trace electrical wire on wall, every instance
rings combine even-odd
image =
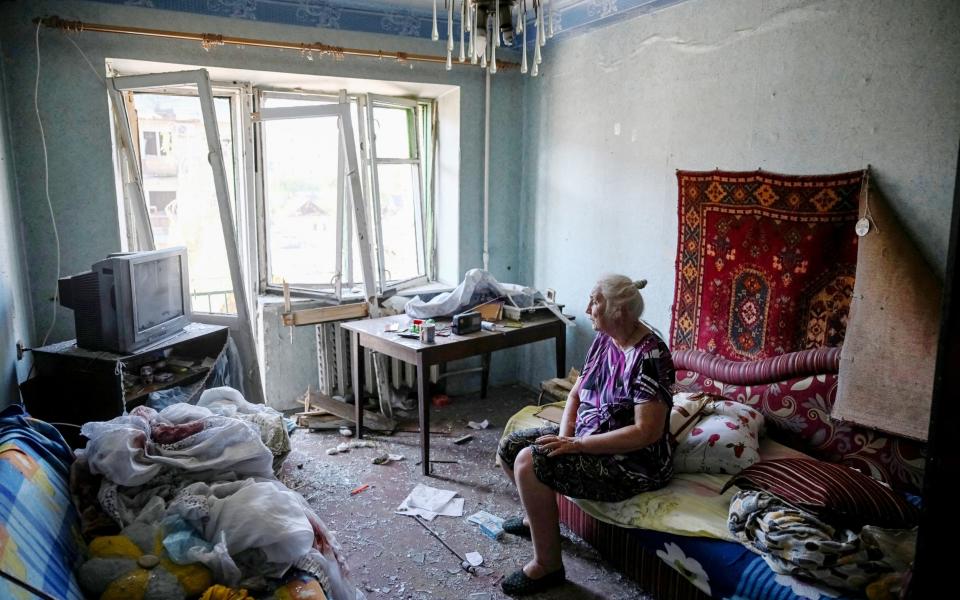
[[[39,33],[42,22],[38,21],[35,33],[36,65],[34,104],[37,121],[40,132],[40,137],[43,155],[44,175],[44,191],[49,210],[54,237],[56,254],[56,266],[54,286],[52,317],[51,322],[41,342],[41,346],[45,346],[57,322],[59,296],[58,291],[58,284],[61,268],[61,249],[59,232],[49,190],[49,165],[45,134],[39,109],[39,85],[41,69],[41,64],[39,40]],[[78,51],[100,82],[106,87],[106,81],[97,71],[89,59],[76,42],[68,36],[66,38]]]
[[[56,258],[56,266],[54,282],[54,290],[51,322],[43,338],[41,346],[45,346],[56,323],[58,311],[58,286],[61,264],[61,251],[59,234],[49,189],[49,171],[48,156],[45,135],[39,109],[39,86],[41,67],[39,39],[39,34],[41,23],[37,23],[35,34],[36,60],[35,93],[34,103],[35,111],[40,132],[40,137],[43,154],[44,176],[44,189],[54,235]]]

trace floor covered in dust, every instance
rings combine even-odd
[[[364,438],[374,443],[374,448],[355,448],[344,454],[328,455],[326,450],[348,440],[335,431],[315,432],[299,428],[292,436],[293,448],[284,465],[281,478],[290,487],[302,494],[335,534],[347,558],[353,582],[370,598],[491,600],[505,597],[499,587],[499,581],[531,558],[531,541],[506,534],[501,542],[486,537],[466,518],[480,509],[504,518],[521,513],[517,492],[494,464],[496,445],[505,423],[520,407],[537,402],[535,394],[522,387],[510,386],[492,389],[485,400],[476,395],[453,397],[451,405],[431,409],[431,459],[458,462],[433,464],[433,477],[424,477],[421,472],[418,424],[415,416],[400,420],[400,431],[388,436],[368,432]],[[562,526],[564,562],[569,583],[531,598],[610,599],[653,599],[607,563],[589,546]],[[465,500],[463,517],[438,517],[426,524],[462,556],[469,552],[479,552],[484,559],[476,574],[465,573],[456,557],[411,517],[393,513],[412,489],[419,483],[456,492]],[[404,460],[383,465],[372,464],[372,459],[386,452],[405,456]],[[486,419],[491,423],[488,429],[471,430],[466,423]],[[474,438],[461,446],[453,444],[454,439],[469,433]],[[350,492],[364,485],[370,486],[353,496]]]

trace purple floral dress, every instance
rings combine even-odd
[[[668,347],[656,334],[650,333],[625,352],[621,351],[609,336],[600,332],[590,347],[580,381],[580,401],[575,429],[577,437],[609,432],[634,423],[634,407],[645,402],[661,401],[672,407],[672,389],[675,379],[673,364]],[[534,471],[538,478],[552,488],[570,497],[606,501],[620,501],[640,493],[665,486],[673,474],[671,446],[669,442],[669,410],[661,438],[649,446],[629,453],[604,455],[571,454],[549,457],[538,446],[533,446]],[[499,457],[511,466],[518,453],[540,436],[560,432],[556,426],[514,432],[501,441]]]

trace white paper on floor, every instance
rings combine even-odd
[[[446,516],[459,517],[463,515],[464,498],[455,498],[456,492],[434,488],[420,484],[418,484],[395,511],[397,514],[412,515],[417,515],[428,521],[432,520],[437,516]]]
[[[483,563],[483,558],[481,554],[477,552],[468,552],[465,556],[466,560],[470,565],[474,567],[479,566]]]

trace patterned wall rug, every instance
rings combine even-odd
[[[863,171],[819,176],[788,176],[765,172],[678,171],[679,205],[679,230],[675,295],[671,328],[672,350],[697,349],[733,360],[756,360],[802,349],[842,345],[853,287],[858,243],[853,226],[858,218],[858,198],[863,180]]]

